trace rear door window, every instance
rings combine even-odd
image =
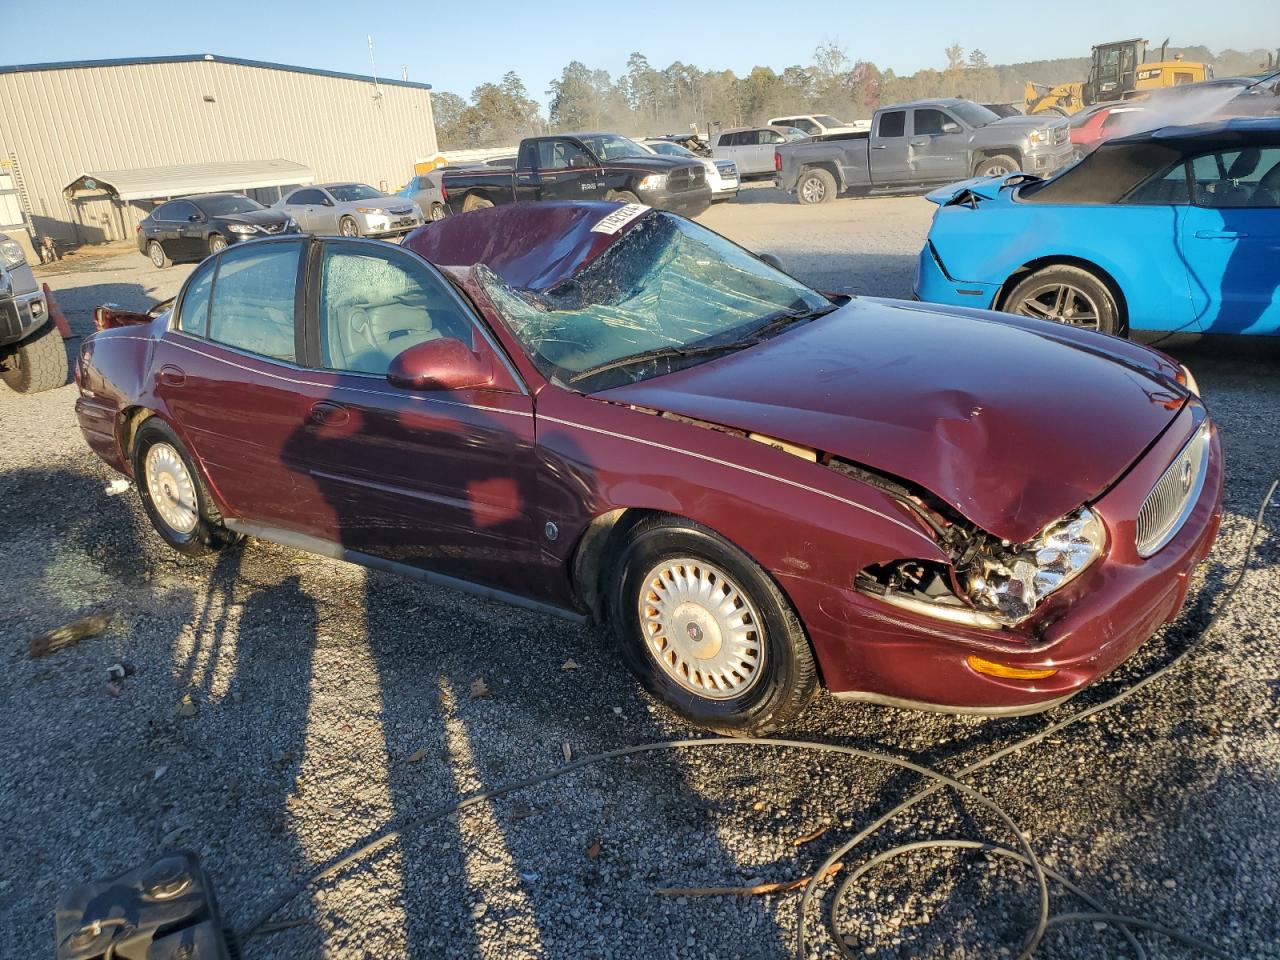
[[[272,359],[290,362],[296,362],[295,329],[295,308],[301,243],[278,243],[270,242],[231,248],[219,257],[209,310],[208,338],[215,342]]]
[[[1137,187],[1123,202],[1131,204],[1154,205],[1185,205],[1190,203],[1190,192],[1188,188],[1186,164],[1181,162],[1163,174],[1158,174]]]
[[[890,111],[879,116],[877,133],[880,138],[888,138],[901,137],[905,135],[906,121],[906,111]]]
[[[315,189],[306,189],[298,191],[291,195],[287,203],[293,205],[304,205],[321,204],[324,202],[324,198],[320,191]]]

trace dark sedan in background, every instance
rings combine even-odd
[[[262,237],[299,232],[298,224],[287,214],[267,208],[246,196],[230,193],[214,193],[174,199],[160,205],[138,224],[136,237],[139,250],[158,267],[166,267],[175,262],[197,262],[231,244]]]

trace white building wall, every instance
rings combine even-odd
[[[131,206],[119,211],[106,199],[85,201],[78,209],[62,195],[63,188],[87,171],[217,161],[287,159],[312,167],[318,182],[351,179],[394,191],[410,179],[416,158],[438,152],[429,91],[423,86],[322,75],[266,65],[252,66],[214,59],[69,67],[0,73],[0,157],[15,157],[37,229],[60,237],[93,242],[130,236],[146,209]]]

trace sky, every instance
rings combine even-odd
[[[216,0],[82,2],[78,0],[0,0],[0,65],[72,60],[210,53],[363,74],[371,72],[367,37],[372,34],[378,75],[398,77],[405,66],[411,79],[466,96],[477,85],[515,70],[534,98],[545,104],[548,85],[572,59],[619,75],[632,51],[643,52],[657,69],[679,60],[706,69],[732,69],[741,76],[758,64],[776,69],[811,63],[814,48],[828,39],[843,45],[852,59],[865,59],[901,74],[945,64],[944,49],[952,43],[983,50],[992,63],[1088,56],[1092,43],[1145,36],[1155,47],[1168,36],[1174,45],[1202,44],[1214,50],[1280,46],[1279,0],[1230,0],[1230,16],[1207,15],[1204,0],[1163,0],[1158,4],[1087,1],[998,5],[921,0],[866,2],[859,0],[807,0],[802,4],[760,0],[735,0],[731,4],[678,0],[674,3],[483,0],[426,3],[397,0]],[[615,8],[626,9],[622,17],[608,15]]]

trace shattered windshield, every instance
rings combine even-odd
[[[650,211],[616,242],[579,273],[541,293],[513,288],[482,264],[475,274],[510,330],[545,377],[583,393],[665,374],[754,344],[792,324],[803,322],[836,308],[830,300],[711,231],[665,212]]]

